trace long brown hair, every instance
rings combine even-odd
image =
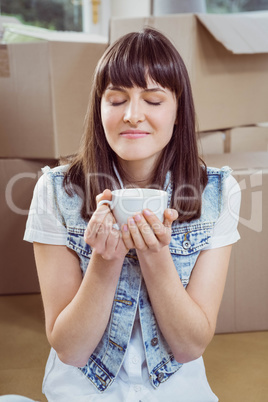
[[[191,87],[186,67],[179,53],[170,41],[160,32],[151,28],[147,28],[142,31],[130,33],[120,38],[108,48],[100,60],[96,69],[91,92],[91,96],[85,122],[85,129],[80,149],[77,155],[73,157],[64,180],[64,187],[68,194],[72,195],[74,191],[83,196],[83,205],[81,214],[84,219],[89,219],[96,207],[95,197],[106,188],[113,189],[120,186],[114,169],[115,165],[124,183],[126,177],[118,162],[116,155],[107,142],[101,120],[101,97],[109,84],[129,88],[136,86],[143,88],[147,87],[146,77],[150,78],[161,86],[170,90],[175,94],[178,106],[176,123],[174,126],[172,138],[163,150],[151,178],[151,187],[163,188],[167,172],[170,170],[173,188],[171,206],[179,211],[179,222],[189,221],[200,217],[202,193],[207,183],[207,175],[205,167],[198,155],[196,132],[195,113]]]

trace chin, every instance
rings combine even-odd
[[[124,154],[118,155],[120,159],[127,162],[131,162],[140,161],[144,160],[144,161],[153,156],[149,155],[141,155],[141,154],[137,152],[138,153]]]

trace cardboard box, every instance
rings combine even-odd
[[[0,46],[0,157],[17,158],[56,158],[76,152],[79,145],[91,87],[91,80],[97,63],[107,46],[107,40],[103,38],[84,34],[66,33],[53,33],[46,39],[40,33],[38,37],[41,41],[33,43],[13,43]]]
[[[238,170],[234,172],[234,176],[237,180],[241,187],[242,200],[241,207],[239,224],[238,228],[241,238],[233,247],[227,280],[218,318],[216,333],[268,330],[268,281],[267,258],[268,220],[268,168],[260,170],[256,169]]]
[[[204,159],[208,166],[220,167],[229,165],[233,170],[233,174],[240,185],[242,198],[239,222],[238,228],[241,238],[233,247],[226,284],[217,322],[216,333],[268,330],[268,278],[267,261],[268,219],[268,152],[238,152],[206,155]]]
[[[247,127],[239,127],[233,128],[227,131],[226,130],[225,152],[256,152],[260,151],[263,152],[268,151],[268,126],[249,126]]]
[[[0,231],[0,253],[1,257],[0,272],[0,294],[31,293],[40,292],[34,259],[32,244],[22,240],[23,239],[28,212],[32,197],[35,184],[41,172],[41,168],[47,165],[53,167],[58,163],[54,160],[44,160],[40,161],[12,159],[0,159],[0,216],[1,220]]]
[[[208,154],[220,154],[224,153],[225,133],[223,132],[217,131],[215,132],[203,132],[199,133],[198,138],[198,144],[199,152],[201,156],[204,156]]]
[[[231,127],[254,124],[268,120],[268,47],[267,36],[268,18],[267,13],[243,13],[239,14],[182,14],[154,17],[119,19],[113,18],[111,22],[110,38],[111,42],[126,33],[139,30],[146,26],[150,26],[160,30],[171,39],[181,54],[188,69],[192,85],[200,131],[219,130]]]
[[[215,167],[230,166],[234,170],[240,170],[249,169],[253,168],[258,169],[268,168],[268,152],[235,152],[236,153],[213,154],[208,154],[204,156],[204,160],[208,166]]]

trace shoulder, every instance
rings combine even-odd
[[[42,169],[43,173],[42,179],[45,187],[45,191],[48,195],[52,201],[56,216],[62,222],[63,226],[70,226],[70,222],[78,220],[80,216],[80,212],[82,204],[82,199],[80,195],[76,192],[70,193],[66,190],[64,183],[64,177],[68,174],[69,166],[68,164],[66,165],[62,165],[51,168],[47,166]]]
[[[69,165],[61,165],[51,168],[49,166],[45,166],[42,170],[43,175],[42,175],[40,180],[44,182],[43,183],[48,186],[52,186],[55,190],[55,186],[56,187],[58,191],[63,185],[63,181],[69,167]]]
[[[65,165],[60,165],[53,168],[48,167],[50,166],[44,166],[46,167],[42,168],[42,171],[44,175],[59,176],[65,176],[65,175],[69,168],[69,165],[67,164]]]
[[[213,219],[218,218],[227,200],[227,195],[229,196],[231,190],[237,192],[239,187],[235,179],[232,175],[232,169],[228,166],[224,166],[221,168],[207,167],[207,173],[208,181],[203,193],[202,198],[202,216],[213,215]]]
[[[223,166],[222,168],[208,167],[206,168],[207,172],[208,181],[204,193],[211,191],[213,191],[215,195],[215,197],[217,192],[219,196],[222,194],[226,187],[230,187],[236,183],[235,179],[232,175],[232,169],[228,166]]]
[[[37,183],[35,191],[42,197],[48,197],[52,199],[55,204],[56,199],[65,197],[67,195],[64,189],[63,181],[66,173],[68,169],[68,165],[57,166],[52,168],[48,166],[41,169],[43,174],[42,174]]]
[[[212,167],[206,167],[208,178],[211,179],[214,177],[219,177],[223,179],[225,179],[231,175],[232,171],[232,169],[228,166],[224,166],[220,168]]]
[[[241,192],[240,187],[237,181],[233,175],[232,174],[233,170],[228,166],[225,166],[221,168],[207,167],[208,183],[215,184],[217,183],[217,187],[218,186],[220,191],[224,194],[229,193],[239,193]]]
[[[57,166],[53,168],[46,166],[41,169],[43,174],[40,176],[37,182],[33,193],[39,197],[54,197],[55,189],[59,183],[62,187],[62,182],[65,174],[69,166],[65,165],[63,166]],[[55,178],[59,178],[59,180],[55,180]]]

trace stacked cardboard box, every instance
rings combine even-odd
[[[75,33],[38,33],[34,35],[31,31],[30,36],[40,41],[29,43],[18,43],[2,44],[0,48],[0,59],[5,67],[0,75],[0,157],[37,158],[55,158],[75,152],[79,145],[90,92],[92,76],[97,63],[107,46],[106,40],[98,37]],[[19,33],[24,32],[21,27],[16,29]]]
[[[41,172],[41,168],[47,164],[53,167],[61,156],[75,153],[78,149],[90,92],[93,73],[97,63],[107,46],[107,40],[104,38],[75,33],[51,33],[44,30],[30,33],[22,24],[17,29],[13,28],[13,33],[17,33],[19,38],[29,35],[35,41],[16,43],[9,43],[0,45],[0,159],[1,213],[1,243],[0,294],[37,292],[39,289],[33,255],[32,246],[22,240],[28,211],[34,186]]]
[[[262,124],[234,127],[229,129],[218,131],[211,131],[198,133],[199,152],[204,158],[208,155],[215,155],[224,153],[231,154],[237,153],[242,154],[247,153],[252,153],[252,157],[254,157],[254,153],[258,152],[263,153],[268,152],[268,123],[262,123]],[[239,159],[241,164],[241,154]]]
[[[240,185],[242,198],[238,229],[241,237],[233,248],[224,296],[219,314],[217,326],[217,332],[238,332],[254,330],[268,330],[268,284],[267,263],[268,215],[267,205],[268,201],[268,152],[249,152],[247,153],[234,153],[218,155],[207,155],[206,159],[207,165],[219,167],[226,165],[232,166],[234,176]]]
[[[39,291],[39,287],[34,260],[32,244],[22,241],[23,237],[28,213],[35,184],[41,173],[41,168],[46,165],[52,166],[58,163],[54,160],[35,160],[2,158],[0,161],[0,201],[1,209],[0,214],[1,218],[0,235],[0,253],[1,257],[0,274],[0,294],[6,294],[33,293]]]
[[[215,131],[209,132],[211,131],[207,132],[204,132],[198,133],[197,140],[198,138],[199,154],[203,157],[204,157],[208,154],[220,154],[224,153],[225,139],[226,136],[224,132],[220,131]]]
[[[166,16],[122,19],[116,18],[112,19],[110,36],[112,41],[129,32],[139,30],[146,26],[150,26],[161,31],[169,37],[181,54],[187,66],[192,86],[200,134],[199,139],[200,152],[208,166],[220,167],[226,165],[231,166],[242,190],[242,202],[239,226],[241,240],[234,245],[230,264],[230,268],[217,326],[217,332],[230,332],[268,329],[268,275],[266,258],[268,217],[266,205],[268,201],[268,172],[267,127],[256,126],[259,122],[268,122],[268,13],[244,13],[227,15],[203,14],[182,14]]]
[[[225,131],[225,143],[224,148],[226,153],[230,153],[254,152],[268,152],[268,125],[263,124],[263,125],[248,126],[240,127],[235,127]]]
[[[170,38],[182,56],[188,69],[191,81],[200,131],[222,130],[227,128],[252,124],[268,121],[268,46],[267,37],[268,13],[219,15],[213,14],[182,14],[157,17],[132,18],[124,19],[114,18],[111,22],[111,31],[110,36],[112,41],[129,32],[140,30],[147,25],[160,30]]]
[[[226,153],[219,154],[213,153],[204,156],[207,165],[218,167],[227,165],[232,167],[234,176],[240,185],[242,198],[239,222],[238,228],[241,238],[233,248],[225,290],[218,318],[216,333],[268,330],[268,281],[267,264],[268,214],[267,206],[268,202],[268,163],[267,140],[267,128],[255,126],[250,127],[239,127],[231,129],[225,132],[225,140],[224,147]]]
[[[268,71],[267,14],[243,14],[233,15],[175,15],[144,18],[112,19],[110,35],[111,42],[127,32],[138,30],[147,25],[160,29],[172,40],[186,62],[192,84],[201,138],[201,144],[207,164],[211,166],[230,165],[242,189],[242,203],[239,227],[241,239],[233,248],[228,279],[218,321],[217,332],[226,332],[268,329],[267,299],[268,289],[268,276],[266,268],[267,218],[266,208],[268,181],[268,154],[266,146],[266,134],[259,135],[256,130],[247,126],[268,121]],[[2,160],[4,190],[10,183],[10,179],[23,169],[34,174],[45,164],[41,159],[58,157],[77,151],[88,97],[93,66],[106,47],[105,43],[71,40],[67,38],[59,40],[51,39],[35,43],[2,45],[0,49],[0,127],[1,133],[0,156],[8,158],[40,158],[37,162],[30,160],[31,167],[18,164],[11,160]],[[7,251],[3,250],[5,263],[12,274],[26,272],[29,265],[33,266],[32,254],[27,252],[28,260],[19,266],[18,262],[11,263],[11,251],[6,247]],[[2,235],[7,239],[6,245],[13,243],[8,223]],[[2,293],[14,292],[13,282],[7,278],[5,288]],[[11,177],[3,172],[9,164],[19,170],[13,172]],[[38,286],[35,281],[32,290],[24,286],[24,291],[31,291]],[[17,201],[13,203],[21,209],[25,209]],[[8,209],[3,209],[3,214],[8,217]],[[13,216],[14,228],[18,222]],[[239,144],[243,139],[243,150]],[[34,181],[32,176],[31,187]]]

